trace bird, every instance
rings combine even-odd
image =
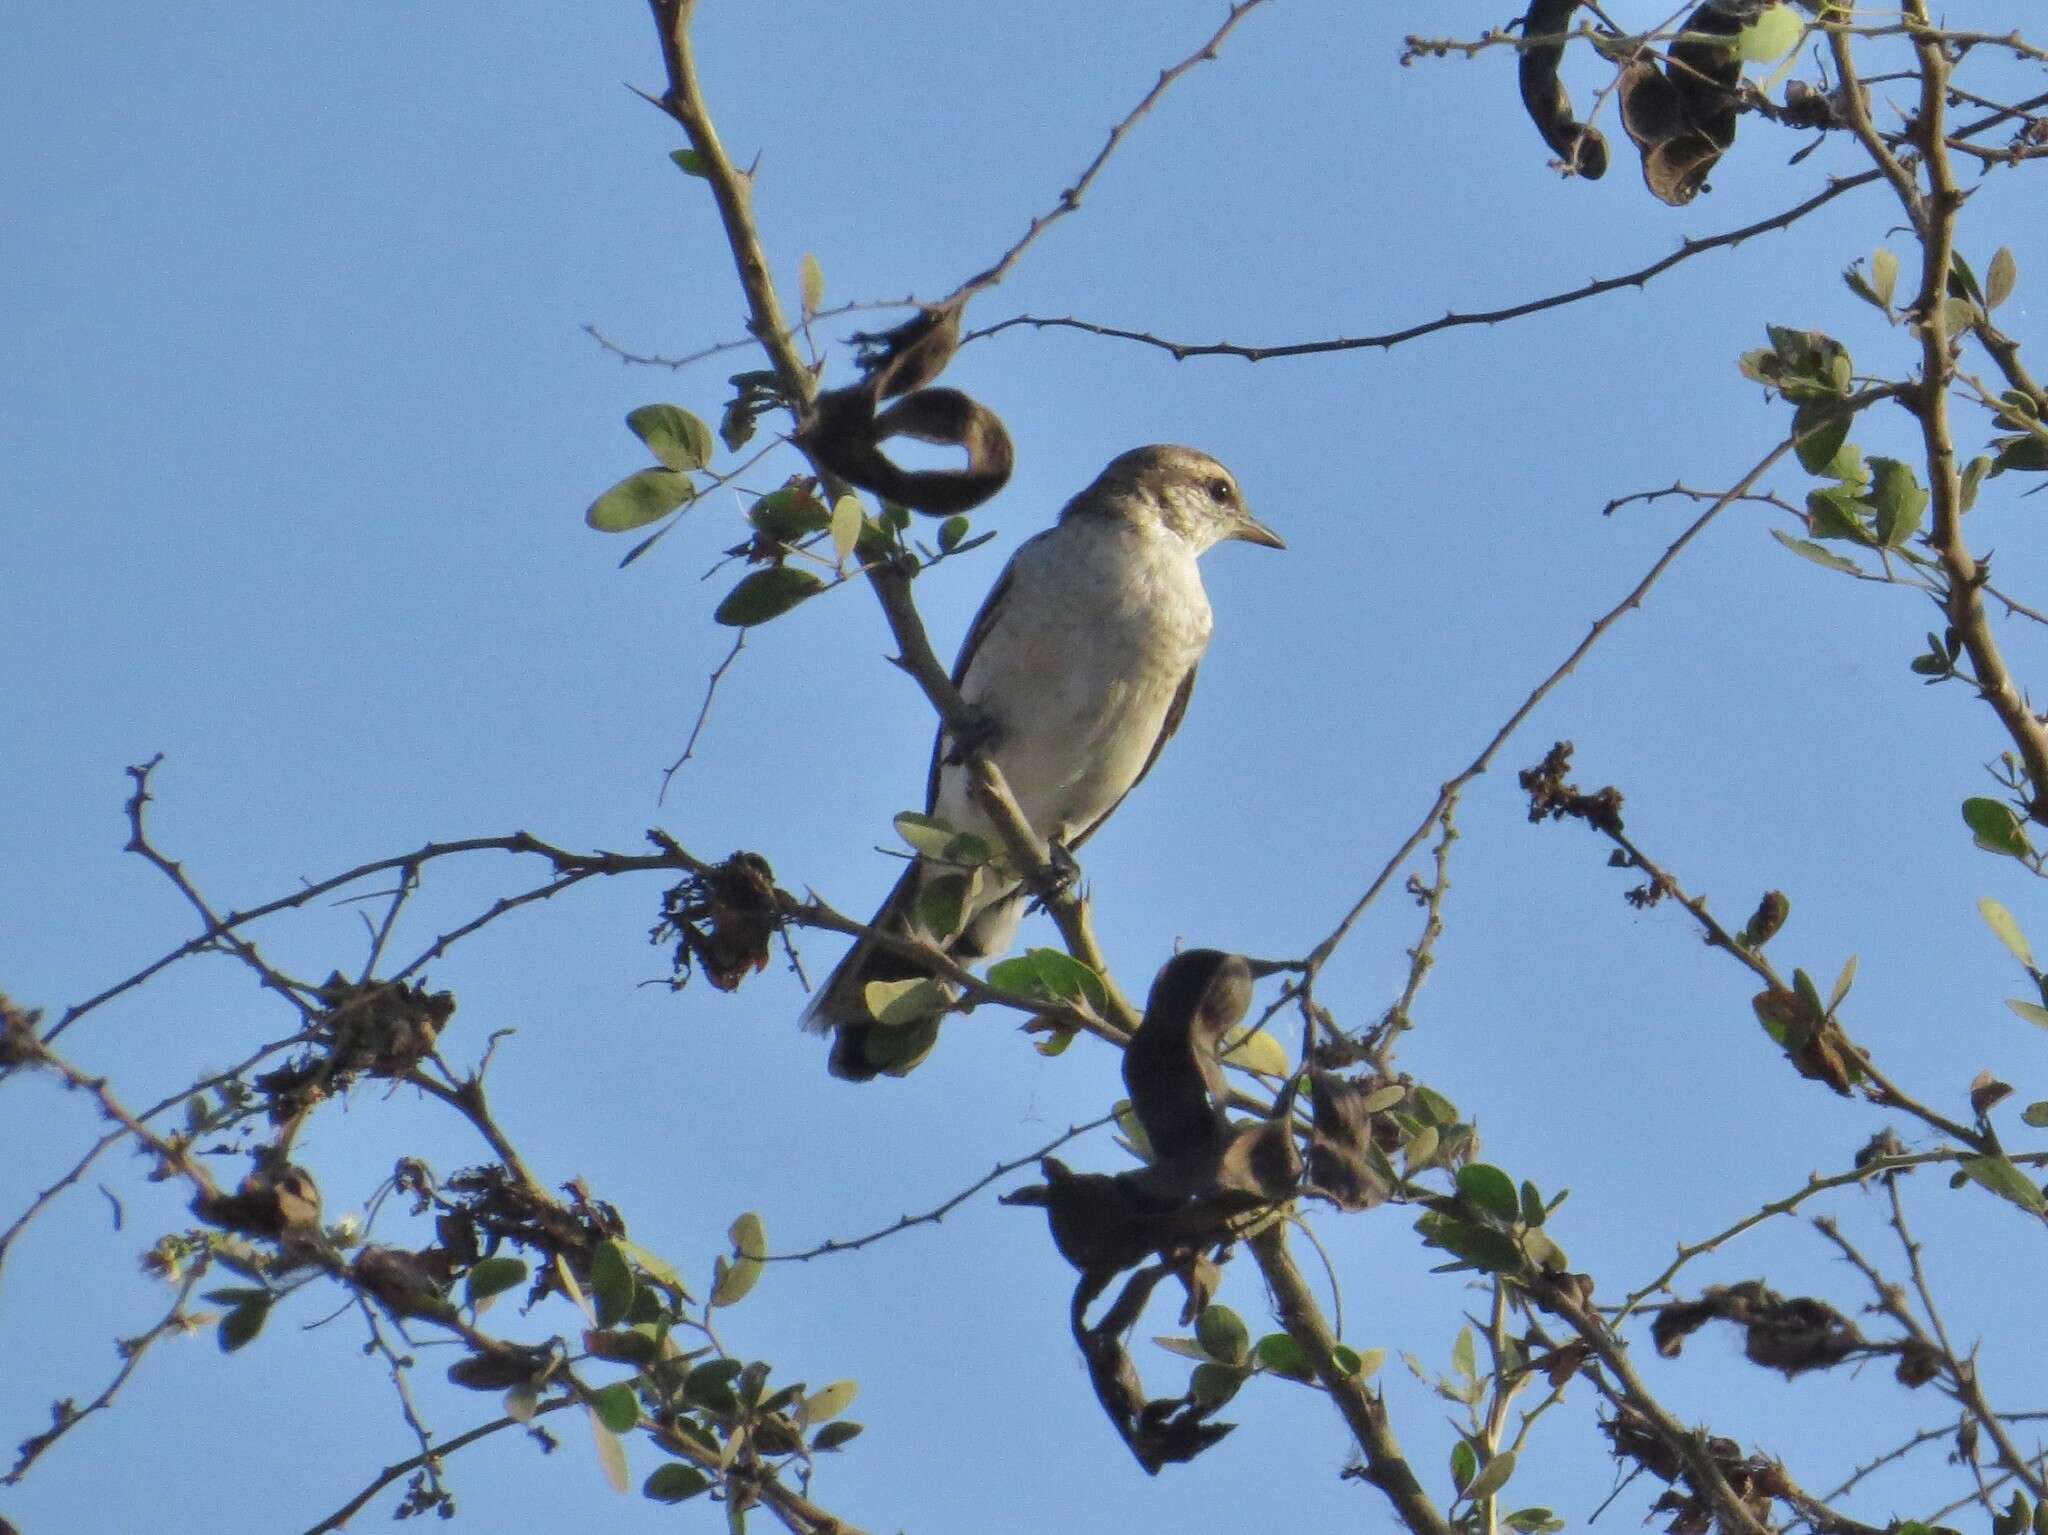
[[[1212,630],[1212,613],[1196,560],[1218,543],[1234,540],[1284,550],[1283,539],[1251,515],[1234,475],[1214,458],[1190,447],[1157,443],[1123,452],[1064,507],[1055,525],[1022,542],[988,593],[961,647],[951,678],[982,728],[972,742],[993,757],[1032,831],[1061,858],[1090,837],[1146,775],[1183,720]],[[863,938],[821,986],[803,1015],[806,1029],[833,1034],[831,1074],[854,1082],[909,1073],[933,1048],[942,1010],[908,1023],[877,1024],[865,999],[869,983],[929,978],[929,966]],[[1013,943],[1029,893],[1017,880],[984,868],[948,932],[929,931],[918,900],[931,880],[959,871],[922,855],[912,861],[869,925],[877,931],[926,938],[962,965],[999,955]],[[942,724],[931,755],[925,804],[927,816],[1000,850],[1000,835],[972,798],[962,747]]]

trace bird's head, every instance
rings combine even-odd
[[[1090,486],[1072,501],[1065,515],[1103,515],[1123,518],[1141,527],[1157,529],[1186,541],[1197,555],[1225,540],[1240,540],[1278,549],[1286,547],[1281,537],[1251,516],[1234,476],[1217,459],[1197,450],[1168,443],[1135,448],[1114,459]]]

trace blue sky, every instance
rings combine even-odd
[[[698,579],[742,533],[738,502],[715,496],[635,567],[581,521],[591,497],[645,460],[620,418],[654,399],[715,416],[744,352],[679,373],[623,367],[580,329],[667,354],[741,336],[741,304],[705,189],[675,172],[676,128],[621,86],[657,87],[658,53],[641,9],[510,5],[480,17],[375,3],[338,10],[140,11],[88,33],[57,7],[0,20],[0,272],[0,455],[11,577],[0,613],[0,987],[61,1010],[184,940],[189,911],[123,844],[124,766],[162,752],[154,833],[222,908],[433,839],[528,830],[564,845],[631,848],[657,823],[704,856],[757,848],[786,885],[865,911],[895,877],[889,817],[918,803],[932,724],[864,591],[849,586],[753,635],[666,804],[654,798],[730,638],[708,616],[733,573]],[[999,539],[918,585],[936,645],[949,654],[1005,555],[1124,447],[1183,440],[1222,457],[1289,552],[1224,547],[1205,563],[1218,632],[1181,736],[1085,858],[1103,941],[1136,992],[1178,941],[1297,955],[1329,928],[1454,772],[1690,516],[1671,501],[1598,515],[1628,491],[1731,483],[1785,424],[1734,365],[1770,321],[1832,330],[1872,373],[1904,369],[1911,349],[1839,281],[1898,221],[1876,189],[1631,291],[1500,326],[1304,362],[1194,361],[1070,333],[1015,330],[964,350],[948,377],[1004,415],[1020,449],[1011,486],[975,519]],[[1727,515],[1541,711],[1462,806],[1445,935],[1403,1064],[1479,1120],[1489,1160],[1572,1195],[1556,1234],[1607,1293],[1853,1152],[1886,1121],[1791,1075],[1749,1016],[1750,983],[1669,906],[1638,914],[1584,831],[1527,826],[1511,772],[1568,736],[1584,781],[1621,784],[1638,839],[1733,921],[1773,886],[1795,904],[1776,957],[1826,978],[1860,955],[1853,1027],[1899,1080],[1955,1113],[1980,1067],[2048,1097],[2045,1042],[2001,1005],[2025,983],[1975,913],[1992,894],[2048,943],[2037,884],[1969,847],[1955,812],[2001,741],[1959,688],[1923,689],[1905,668],[1932,616],[1911,593],[1854,584],[1792,558],[1747,510]],[[1073,314],[1186,339],[1265,342],[1374,331],[1557,291],[1789,206],[1856,162],[1752,123],[1695,206],[1656,205],[1624,163],[1597,185],[1555,179],[1499,56],[1397,67],[1402,22],[1307,0],[1262,10],[1139,126],[1091,194],[972,315]],[[1120,1093],[1114,1056],[1085,1042],[1052,1061],[986,1013],[957,1024],[914,1078],[857,1091],[826,1079],[794,976],[771,971],[732,996],[654,987],[657,884],[607,881],[498,924],[429,970],[462,1004],[446,1045],[462,1061],[506,1027],[491,1079],[501,1118],[550,1181],[581,1176],[700,1279],[740,1210],[760,1210],[777,1249],[883,1226],[1093,1115]],[[1377,1520],[1324,1403],[1270,1381],[1239,1398],[1237,1435],[1196,1465],[1147,1481],[1099,1419],[1064,1327],[1069,1278],[1035,1217],[982,1199],[945,1222],[828,1262],[774,1269],[727,1332],[786,1379],[860,1379],[867,1435],[819,1477],[818,1499],[872,1529],[946,1530],[1013,1509],[1016,1529]],[[833,301],[941,294],[1004,250],[1220,10],[1059,2],[1030,8],[705,6],[698,47],[724,141],[758,170],[759,220],[785,293],[813,251]],[[308,1294],[233,1359],[202,1338],[163,1346],[122,1398],[0,1498],[20,1528],[303,1529],[411,1443],[357,1323]],[[11,1254],[0,1288],[0,1432],[31,1433],[56,1395],[88,1396],[164,1302],[133,1260],[181,1207],[127,1160],[102,1166],[126,1214],[79,1190]],[[1784,1455],[1811,1488],[1942,1411],[1877,1379],[1766,1380],[1706,1335],[1646,1372],[1676,1411]],[[143,1104],[289,1030],[287,1014],[223,959],[188,964],[74,1031],[75,1057]],[[2044,1340],[2001,1260],[2036,1237],[1987,1195],[1911,1182],[1956,1331],[1986,1337],[1993,1400],[2020,1409]],[[1443,1364],[1474,1291],[1439,1277],[1399,1211],[1319,1223],[1342,1277],[1348,1339]],[[595,1519],[623,1531],[713,1520],[605,1493],[578,1425],[557,1457],[503,1435],[450,1463],[470,1529]],[[362,1093],[303,1143],[333,1211],[357,1207],[403,1153],[453,1171],[484,1148],[407,1097]],[[84,1103],[29,1081],[0,1108],[5,1220],[95,1133]],[[1578,1387],[1516,1477],[1517,1496],[1581,1522],[1611,1486]],[[1963,249],[2020,255],[2008,329],[2036,339],[2048,214],[2008,175],[1972,200]],[[1349,940],[1322,991],[1347,1024],[1368,1023],[1399,993],[1418,913],[1388,898]],[[1811,1235],[1788,1223],[1695,1268],[1696,1282],[1753,1276],[1861,1305],[1852,1278]],[[406,952],[538,874],[489,858],[435,872]],[[1988,486],[1970,528],[2016,593],[2048,587],[2012,477]],[[361,962],[361,917],[344,906],[270,929],[267,952],[303,975]],[[1385,1378],[1396,1423],[1432,1476],[1449,1448],[1440,1405],[1395,1363]],[[488,1415],[489,1400],[430,1386],[422,1406],[444,1435]],[[1930,1479],[1878,1481],[1866,1517],[1917,1507]],[[1426,23],[1468,36],[1506,16],[1459,2]],[[1238,1263],[1224,1298],[1263,1324],[1256,1272]],[[2039,676],[2040,631],[2006,629],[2016,669]],[[1904,420],[1859,431],[1867,451],[1903,451]],[[1176,1362],[1140,1344],[1153,1388],[1175,1390]],[[1846,1199],[1845,1224],[1876,1239],[1875,1201]],[[1069,1160],[1119,1166],[1099,1136]]]

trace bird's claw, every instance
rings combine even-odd
[[[1047,899],[1056,899],[1070,892],[1081,877],[1081,868],[1071,852],[1060,837],[1056,835],[1048,841],[1045,863],[1049,878],[1044,894]]]

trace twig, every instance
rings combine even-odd
[[[1060,197],[1051,210],[1034,218],[1021,238],[987,269],[962,283],[942,304],[957,303],[1001,282],[1025,252],[1051,225],[1078,210],[1087,190],[1138,120],[1148,113],[1174,82],[1201,64],[1215,60],[1222,44],[1246,16],[1267,0],[1235,0],[1222,23],[1201,47],[1173,66],[1162,71],[1154,85],[1130,112],[1112,129],[1102,149]]]
[[[1757,235],[1783,229],[1845,193],[1878,180],[1876,172],[1865,172],[1832,182],[1820,192],[1777,215],[1714,236],[1685,240],[1670,254],[1632,272],[1594,280],[1580,287],[1488,311],[1449,312],[1438,318],[1375,335],[1253,345],[1221,341],[1204,343],[1175,341],[1146,332],[1069,317],[1018,315],[966,333],[962,344],[1020,326],[1038,329],[1072,329],[1108,338],[1140,343],[1166,351],[1177,360],[1224,355],[1254,362],[1376,348],[1385,350],[1451,328],[1491,325],[1558,308],[1626,288],[1640,289],[1655,277],[1693,257],[1715,249],[1733,247]]]
[[[748,631],[744,626],[736,631],[733,645],[725,657],[709,675],[703,699],[694,724],[680,756],[664,770],[656,805],[662,804],[673,779],[682,766],[691,760],[706,723],[721,682],[744,648]]]
[[[1717,498],[1670,544],[1629,592],[1591,625],[1587,634],[1570,653],[1532,690],[1465,769],[1442,786],[1430,809],[1336,926],[1309,954],[1307,963],[1311,976],[1320,970],[1391,879],[1424,840],[1465,786],[1488,770],[1499,751],[1541,703],[1573,671],[1600,640],[1626,614],[1637,607],[1678,556],[1727,508],[1743,497],[1795,444],[1789,437],[1772,448],[1730,490]]]
[[[884,1228],[851,1239],[828,1239],[810,1248],[789,1253],[759,1255],[762,1262],[805,1262],[822,1256],[858,1250],[904,1230],[921,1225],[940,1223],[946,1215],[1002,1177],[1034,1163],[1068,1142],[1114,1121],[1115,1115],[1111,1113],[1081,1124],[1074,1125],[1043,1146],[1012,1160],[998,1163],[990,1172],[932,1209],[919,1214],[905,1215]]]
[[[1451,1527],[1422,1486],[1392,1430],[1383,1399],[1356,1377],[1346,1373],[1335,1358],[1336,1339],[1323,1319],[1306,1282],[1287,1250],[1285,1221],[1273,1221],[1251,1238],[1248,1244],[1271,1290],[1281,1324],[1307,1355],[1315,1373],[1354,1436],[1363,1457],[1362,1478],[1383,1492],[1410,1535],[1450,1535]]]
[[[372,1481],[346,1503],[305,1531],[302,1535],[324,1535],[341,1529],[383,1489],[410,1473],[438,1462],[446,1456],[510,1427],[524,1426],[521,1421],[507,1416],[480,1425],[444,1441],[434,1449],[385,1467]],[[550,1414],[577,1403],[572,1395],[540,1402],[533,1410],[532,1417]]]
[[[52,1427],[21,1442],[16,1463],[0,1481],[0,1485],[18,1485],[34,1462],[88,1416],[109,1408],[152,1344],[167,1333],[186,1330],[189,1321],[183,1309],[202,1272],[196,1267],[185,1276],[170,1307],[163,1317],[140,1336],[117,1340],[116,1348],[121,1358],[120,1367],[104,1389],[82,1409],[67,1399],[54,1404]]]

